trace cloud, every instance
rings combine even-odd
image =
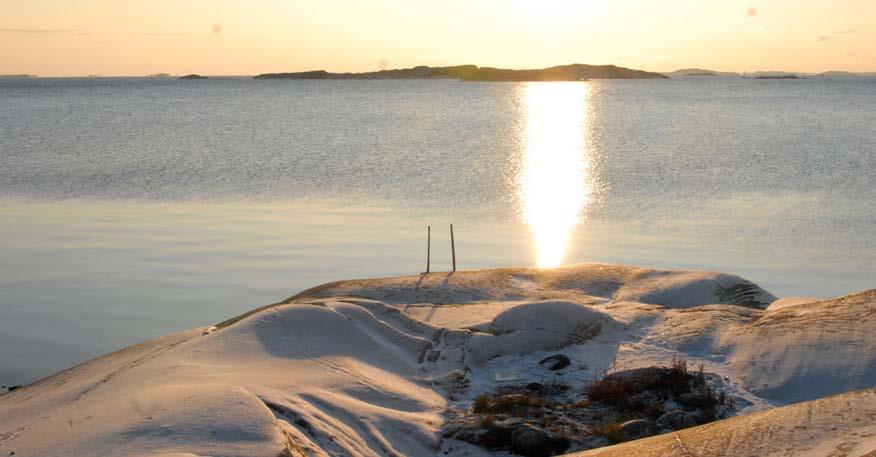
[[[758,11],[756,8],[752,7],[747,10],[746,15],[749,17],[756,17],[758,13]]]
[[[0,28],[0,33],[11,34],[43,35],[86,35],[87,33],[81,30],[61,29],[29,29],[7,28]]]
[[[841,35],[846,35],[857,34],[859,30],[855,29],[844,29],[842,30],[838,30],[833,32],[834,34]]]
[[[819,42],[827,42],[829,39],[829,37],[825,35],[821,35],[816,38],[816,40]]]
[[[221,25],[219,24],[215,24],[212,28],[213,33],[219,35],[217,34],[221,34],[223,31],[223,29]]]

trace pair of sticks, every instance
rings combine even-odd
[[[431,226],[427,226],[427,267],[425,272],[426,274],[430,273],[430,264],[431,242]],[[452,271],[455,272],[456,270],[455,243],[454,239],[453,224],[450,224],[451,247],[452,255]]]

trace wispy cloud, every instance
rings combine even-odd
[[[7,34],[18,34],[41,35],[85,35],[88,33],[82,30],[68,29],[38,29],[16,28],[0,28],[0,33]]]
[[[856,29],[844,29],[842,30],[838,30],[833,32],[834,34],[841,35],[847,35],[856,34],[860,32]]]
[[[825,42],[829,41],[830,38],[828,36],[824,35],[821,35],[816,38],[816,41],[821,42]]]

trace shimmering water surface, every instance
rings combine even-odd
[[[195,81],[126,78],[0,80],[0,385],[27,382],[95,356],[167,332],[213,323],[328,280],[418,273],[425,268],[425,225],[433,225],[433,271],[450,268],[448,223],[454,223],[459,268],[526,265],[546,267],[580,261],[616,262],[658,267],[712,269],[740,273],[779,295],[830,296],[873,287],[876,270],[876,79],[863,78],[780,81],[704,78],[657,81],[600,81],[576,83],[464,83],[449,81],[255,81],[244,77]]]

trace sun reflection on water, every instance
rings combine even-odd
[[[525,129],[523,163],[518,189],[523,219],[530,227],[536,253],[536,263],[538,267],[552,267],[560,265],[564,259],[570,242],[572,231],[581,220],[583,211],[591,200],[594,188],[587,145],[588,135],[588,108],[592,87],[589,83],[528,83],[522,89],[521,95],[525,111]]]

